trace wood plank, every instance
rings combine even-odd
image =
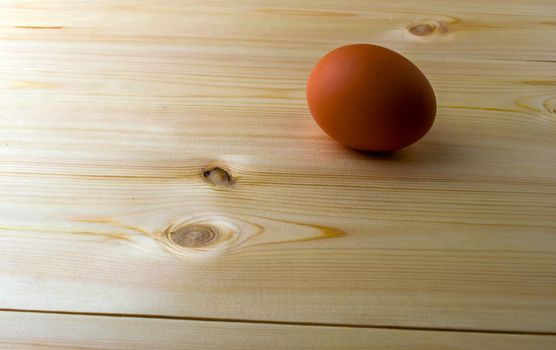
[[[4,2],[0,25],[0,271],[0,308],[99,312],[320,323],[545,332],[556,332],[556,83],[549,73],[554,70],[555,48],[547,43],[555,32],[551,2],[512,2],[504,6],[488,1],[468,1],[457,6],[443,2],[387,4],[324,2],[300,2],[233,2],[132,2]],[[332,47],[352,41],[375,41],[400,50],[425,70],[437,92],[440,108],[436,125],[421,143],[390,156],[372,156],[344,149],[325,137],[310,118],[304,99],[304,81],[316,59]],[[409,24],[432,15],[449,14],[464,20],[442,37],[438,28],[425,38],[406,35]],[[216,165],[226,170],[232,178],[202,175]]]
[[[104,45],[117,45],[133,43],[180,46],[198,45],[226,47],[232,51],[239,43],[247,52],[260,51],[276,53],[287,47],[295,49],[295,54],[286,58],[298,57],[317,51],[325,51],[348,42],[374,42],[417,55],[463,58],[475,58],[556,61],[552,43],[556,30],[554,18],[556,13],[552,0],[523,1],[519,0],[506,1],[502,7],[497,1],[483,1],[479,0],[448,2],[440,0],[388,2],[370,2],[366,0],[355,0],[339,2],[327,0],[277,1],[239,0],[231,4],[227,0],[209,1],[197,0],[184,2],[173,0],[131,2],[124,0],[93,2],[82,1],[69,7],[67,1],[37,1],[3,0],[0,6],[5,15],[0,20],[2,27],[1,40],[18,40],[67,42],[79,45],[85,42],[94,42]]]
[[[511,334],[464,333],[459,332],[333,327],[297,325],[201,321],[114,317],[7,312],[0,312],[0,349],[20,350],[57,349],[67,348],[76,349],[203,349],[324,349],[363,349],[400,350],[409,348],[417,350],[433,349],[484,350],[531,350],[553,349],[556,345],[556,336]]]

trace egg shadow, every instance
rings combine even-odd
[[[343,148],[352,153],[358,158],[364,158],[377,160],[384,161],[401,161],[408,157],[408,149],[403,149],[395,151],[367,151],[349,148],[344,146]]]
[[[382,152],[365,151],[354,149],[338,144],[338,148],[342,148],[342,152],[351,158],[361,161],[388,163],[392,163],[415,166],[420,165],[446,165],[451,164],[469,156],[463,147],[453,144],[439,142],[438,138],[433,141],[434,138],[425,137],[425,138],[410,146],[396,151]]]

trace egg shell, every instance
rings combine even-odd
[[[432,86],[417,66],[401,55],[389,49],[380,46],[368,44],[354,44],[335,49],[321,59],[310,74],[307,84],[307,100],[311,113],[318,124],[327,134],[346,146],[357,149],[376,152],[393,151],[403,148],[417,141],[426,134],[434,122],[436,111],[436,99]]]

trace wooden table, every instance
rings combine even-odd
[[[556,349],[556,4],[554,0],[376,1],[255,0],[213,1],[24,1],[0,0],[0,349],[25,349]],[[337,46],[360,42],[378,43],[398,51],[414,61],[429,77],[439,99],[437,121],[428,135],[417,144],[392,155],[370,155],[343,148],[321,132],[312,119],[305,103],[305,80],[318,58]]]

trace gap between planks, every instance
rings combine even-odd
[[[9,312],[22,313],[85,316],[127,318],[152,319],[175,320],[210,322],[223,322],[253,324],[284,325],[297,326],[313,326],[328,327],[351,328],[380,329],[407,331],[425,331],[448,332],[492,334],[529,335],[550,336],[555,336],[556,332],[513,331],[478,329],[441,328],[433,327],[390,326],[384,325],[366,325],[307,322],[280,321],[221,318],[194,317],[148,314],[138,314],[116,313],[67,311],[57,310],[42,310],[22,309],[0,308],[0,312]]]

